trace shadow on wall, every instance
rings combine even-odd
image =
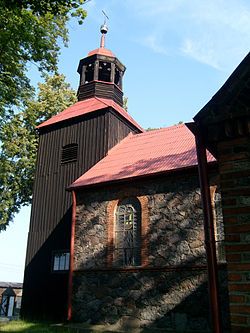
[[[103,190],[82,192],[82,205],[78,207],[77,218],[75,247],[76,253],[76,263],[73,281],[73,320],[95,324],[110,324],[117,328],[130,328],[136,326],[148,328],[159,327],[182,331],[189,330],[199,332],[210,331],[210,325],[207,284],[206,261],[203,240],[199,238],[202,230],[202,212],[198,187],[198,180],[185,171],[185,175],[174,177],[167,176],[168,181],[166,185],[161,179],[131,184],[131,190],[132,196],[148,195],[150,221],[146,238],[148,242],[148,265],[143,268],[119,269],[119,267],[107,268],[107,253],[111,244],[108,244],[107,205],[110,200],[120,199],[119,193],[124,193],[124,185],[118,186],[115,191],[111,188]],[[40,319],[65,320],[67,311],[68,272],[52,273],[52,251],[59,250],[67,250],[70,243],[71,215],[70,208],[57,227],[47,235],[43,234],[45,241],[26,269],[24,284],[23,306],[22,313],[25,318]],[[220,272],[220,288],[223,307],[223,320],[225,327],[229,323],[228,314],[227,284],[226,269],[222,268]],[[190,182],[194,191],[190,191]]]
[[[74,315],[73,320],[83,322],[87,322],[93,324],[113,324],[115,329],[127,329],[138,326],[147,328],[151,327],[168,328],[183,332],[187,330],[199,332],[205,331],[210,332],[209,302],[208,298],[207,281],[206,271],[201,269],[192,269],[184,265],[195,265],[195,260],[177,267],[171,271],[164,271],[164,269],[155,270],[151,269],[128,271],[94,271],[76,272],[74,278],[74,290],[73,303]],[[220,271],[221,300],[224,307],[222,313],[226,329],[229,322],[227,305],[228,303],[226,292],[227,286],[225,270]]]
[[[73,282],[73,320],[79,322],[87,322],[93,324],[107,324],[112,325],[113,329],[130,329],[137,326],[147,329],[157,327],[182,332],[188,331],[201,332],[211,332],[205,251],[203,241],[198,236],[202,230],[202,213],[200,201],[193,198],[198,195],[184,189],[185,183],[182,190],[186,198],[181,208],[177,209],[178,203],[183,198],[178,194],[171,192],[149,196],[150,222],[146,237],[149,245],[148,265],[142,268],[132,268],[124,269],[117,267],[107,268],[106,263],[107,254],[111,244],[108,244],[107,235],[106,211],[108,202],[117,198],[117,193],[108,190],[84,193],[77,211],[75,251],[75,268]],[[224,328],[228,329],[229,320],[228,313],[227,275],[225,266],[220,268],[220,286],[223,322]],[[138,185],[138,196],[146,193],[145,187]],[[162,205],[163,202],[176,203],[171,209]],[[190,200],[195,204],[190,209]],[[156,207],[161,203],[163,210]],[[198,212],[196,217],[193,210]],[[135,183],[132,188],[137,188]]]
[[[53,260],[53,253],[56,251],[69,251],[70,238],[71,232],[71,223],[72,209],[70,208],[66,213],[55,229],[50,232],[47,230],[40,230],[46,240],[42,245],[26,267],[24,278],[22,303],[21,312],[21,317],[30,320],[64,320],[67,316],[68,283],[68,271],[52,272]],[[35,248],[37,248],[37,244],[35,243]]]

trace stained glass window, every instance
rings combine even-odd
[[[129,198],[121,201],[117,208],[116,214],[115,229],[115,265],[122,266],[136,266],[140,265],[141,237],[141,211],[140,202],[135,198]]]

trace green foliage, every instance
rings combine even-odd
[[[0,190],[1,194],[0,209],[0,230],[5,229],[8,224],[23,205],[27,205],[31,203],[32,190],[38,139],[35,127],[52,116],[62,111],[67,107],[76,101],[76,94],[65,81],[65,76],[57,74],[51,77],[45,75],[45,83],[39,85],[39,89],[37,98],[31,97],[25,100],[25,105],[21,112],[16,113],[10,110],[8,116],[4,118],[0,125],[0,139],[1,143],[0,150]]]
[[[61,42],[66,46],[68,41],[67,23],[72,16],[76,17],[81,25],[86,15],[86,11],[82,7],[86,0],[0,0],[0,189],[1,193],[0,208],[0,230],[5,228],[22,205],[30,204],[35,163],[35,158],[37,146],[37,136],[35,130],[35,126],[42,121],[59,112],[75,101],[75,94],[64,81],[64,77],[57,74],[57,66]],[[45,84],[40,84],[38,98],[34,99],[34,91],[27,75],[27,69],[30,64],[35,64],[45,78]],[[56,75],[50,78],[47,73]]]
[[[162,127],[156,128],[152,128],[150,127],[144,130],[149,131],[151,131],[159,129],[163,128]],[[182,121],[180,121],[176,124],[174,124],[174,126],[177,125],[180,125],[185,123]]]
[[[80,6],[84,4],[87,1],[83,0],[38,0],[2,0],[2,4],[7,8],[12,10],[17,8],[20,9],[27,9],[31,10],[36,14],[38,14],[42,16],[48,13],[52,13],[54,15],[62,14],[67,13],[72,10],[71,16],[77,16],[84,20],[86,13]]]
[[[126,112],[128,112],[128,97],[123,97],[123,107]]]
[[[159,129],[161,129],[161,127],[157,128],[153,128],[149,127],[150,128],[145,129],[145,131],[151,131]]]
[[[61,40],[66,46],[68,39],[68,32],[66,24],[71,16],[77,16],[80,24],[82,24],[87,12],[81,7],[85,0],[45,0],[41,1],[33,0],[0,0],[0,116],[4,117],[8,112],[9,108],[14,105],[20,107],[30,95],[31,86],[27,74],[27,66],[31,63],[35,64],[41,72],[56,72]]]

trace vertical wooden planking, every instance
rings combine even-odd
[[[125,137],[134,129],[124,122],[111,112],[104,112],[98,116],[80,121],[41,134],[40,139],[39,153],[37,165],[37,175],[34,187],[33,203],[30,229],[34,231],[38,230],[47,236],[57,225],[70,206],[68,196],[65,192],[65,188],[99,160],[107,154],[107,151]],[[79,159],[76,166],[68,165],[61,165],[60,160],[61,154],[60,154],[62,146],[72,142],[78,143]]]
[[[25,280],[28,286],[24,291],[23,313],[32,311],[35,317],[39,317],[41,308],[53,313],[53,301],[48,297],[43,297],[49,292],[53,293],[53,299],[56,303],[57,313],[63,315],[65,311],[64,305],[67,294],[67,274],[56,275],[51,273],[52,257],[52,252],[58,250],[68,250],[70,245],[70,226],[71,220],[70,211],[72,203],[70,194],[65,189],[76,179],[107,154],[109,150],[130,132],[137,129],[115,114],[111,107],[83,117],[72,119],[41,131],[35,181],[34,186],[30,230],[28,239]],[[61,165],[61,150],[63,146],[72,143],[78,143],[78,161]],[[33,297],[36,292],[40,297]],[[58,303],[57,299],[63,299]]]

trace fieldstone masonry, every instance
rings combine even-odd
[[[110,187],[103,190],[91,190],[78,193],[77,201],[73,288],[73,320],[116,325],[121,328],[127,328],[133,326],[151,326],[164,327],[179,330],[189,330],[199,332],[210,332],[210,325],[207,284],[206,261],[203,231],[203,219],[197,175],[190,174],[183,176],[175,175],[143,182],[139,182],[132,185]],[[144,260],[141,267],[131,267],[127,268],[115,267],[112,262],[112,256],[108,255],[112,250],[112,228],[109,224],[114,222],[115,207],[118,201],[131,196],[144,199],[147,204],[147,213],[142,216],[142,222],[143,246],[147,248],[147,260]],[[221,296],[224,301],[227,297],[227,280],[225,268],[221,268]],[[228,311],[224,307],[223,314],[225,325],[229,321],[227,315]]]

